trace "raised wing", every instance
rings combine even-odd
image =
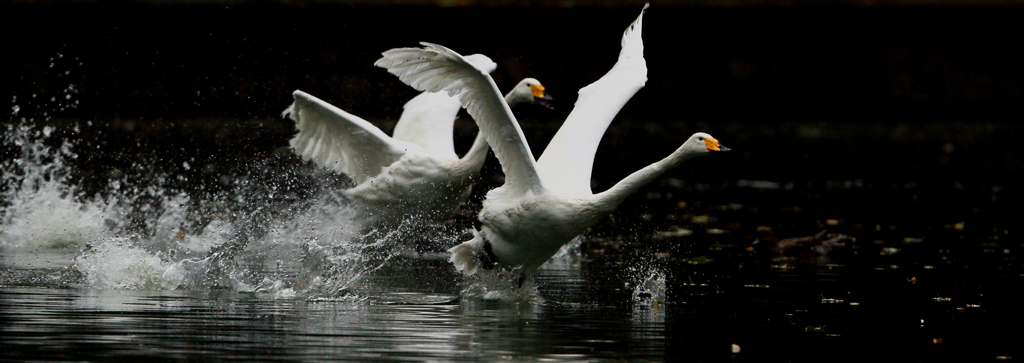
[[[435,157],[457,159],[458,157],[454,150],[453,135],[454,122],[461,107],[459,99],[442,92],[425,92],[415,97],[404,105],[404,111],[394,129],[393,139],[414,143],[424,148],[427,153]],[[479,54],[475,54],[464,57],[472,64],[478,68],[487,70],[489,74],[496,69],[496,64],[486,56]]]
[[[474,66],[458,53],[439,45],[423,42],[424,48],[397,48],[384,52],[382,58],[375,62],[376,66],[384,68],[415,89],[432,92],[444,91],[459,98],[462,104],[474,119],[501,164],[506,177],[505,188],[522,194],[528,191],[539,191],[543,186],[537,174],[535,161],[519,125],[493,80],[485,70]]]
[[[625,30],[621,43],[621,49],[618,60],[611,70],[597,81],[581,89],[575,107],[546,148],[537,163],[538,171],[544,179],[547,187],[565,194],[592,194],[590,185],[594,159],[598,145],[609,125],[619,111],[632,96],[644,86],[647,80],[647,72],[646,63],[643,57],[643,43],[641,38],[642,20],[648,5],[645,5],[638,18]]]
[[[294,103],[282,114],[294,120],[299,133],[290,140],[290,146],[305,160],[312,160],[318,165],[349,175],[357,184],[379,174],[383,168],[389,166],[411,149],[418,149],[418,146],[402,141],[394,140],[372,124],[304,92],[297,90],[293,93]]]
[[[454,150],[453,135],[454,121],[461,107],[459,100],[442,92],[423,92],[406,103],[400,119],[395,127],[393,138],[419,145],[428,153],[433,156],[454,159],[459,158]]]

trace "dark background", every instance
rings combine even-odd
[[[591,250],[623,250],[624,258],[643,259],[664,248],[677,258],[708,257],[722,262],[702,265],[669,259],[672,281],[709,281],[705,289],[676,287],[671,293],[690,303],[669,310],[669,356],[709,360],[724,358],[725,342],[740,342],[747,357],[804,361],[837,360],[986,360],[1016,352],[1014,334],[998,333],[1023,321],[1015,294],[1024,285],[1018,256],[1024,249],[1018,237],[1021,106],[1024,96],[1020,26],[1024,9],[1011,3],[916,2],[905,7],[893,2],[769,2],[654,2],[645,17],[643,36],[650,80],[614,121],[599,150],[594,175],[596,192],[669,153],[694,131],[708,131],[734,152],[685,164],[627,201],[609,221],[594,228]],[[642,4],[530,2],[522,6],[488,6],[469,1],[462,6],[244,2],[175,5],[153,2],[0,3],[2,46],[0,50],[0,100],[11,99],[9,124],[53,125],[76,141],[76,179],[86,192],[103,190],[111,179],[145,183],[154,172],[189,176],[166,181],[195,194],[230,189],[224,180],[250,177],[288,184],[273,175],[299,162],[286,147],[295,125],[278,114],[291,103],[290,92],[299,88],[382,126],[389,133],[405,102],[417,93],[372,63],[387,49],[434,41],[464,54],[485,53],[499,64],[493,78],[505,90],[523,77],[537,77],[558,100],[555,112],[523,105],[515,110],[535,153],[540,153],[571,109],[577,90],[600,77],[616,60],[622,31],[638,14]],[[778,239],[811,235],[826,228],[858,239],[830,257],[849,267],[839,276],[822,266],[797,272],[766,274],[769,251],[746,252],[753,240],[768,240],[756,227],[769,225]],[[689,237],[674,245],[618,246],[601,238],[639,236],[686,223],[699,214],[712,216]],[[499,167],[492,157],[463,219],[470,218],[483,192],[500,183]],[[455,141],[465,151],[476,132],[469,117],[460,119]],[[863,303],[864,308],[822,306],[820,292]],[[803,329],[829,324],[842,340]],[[743,286],[767,278],[775,290],[760,292]],[[983,304],[984,313],[956,312],[963,302]],[[879,252],[891,245],[906,251],[892,258]],[[954,297],[955,304],[933,305],[936,296]],[[712,236],[710,229],[730,231],[727,237]],[[921,277],[922,285],[908,285],[909,277]],[[940,336],[947,345],[932,344]]]
[[[4,44],[0,51],[0,97],[21,108],[9,119],[58,124],[85,121],[111,126],[100,142],[119,143],[156,138],[197,155],[248,148],[251,152],[284,146],[292,125],[276,117],[290,102],[290,90],[301,89],[381,125],[387,132],[414,91],[372,63],[385,50],[431,40],[465,54],[484,53],[500,64],[494,78],[503,89],[528,76],[539,78],[560,102],[555,113],[525,106],[517,110],[537,154],[571,109],[576,91],[605,73],[616,60],[621,32],[637,14],[641,5],[557,7],[565,3],[532,3],[528,6],[382,6],[323,3],[286,4],[255,2],[175,5],[131,2],[84,4],[2,3]],[[643,29],[650,81],[621,112],[597,158],[600,165],[630,164],[594,174],[606,184],[672,151],[691,131],[706,130],[737,151],[739,166],[720,170],[756,179],[784,179],[811,173],[830,178],[883,177],[901,179],[931,177],[1002,182],[1019,168],[1020,158],[1011,138],[1018,133],[1024,89],[1018,27],[1024,8],[1011,6],[894,5],[779,3],[727,7],[653,3]],[[468,147],[475,129],[466,117],[456,141]]]

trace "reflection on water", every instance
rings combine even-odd
[[[999,180],[901,181],[879,178],[839,180],[711,180],[670,175],[626,202],[621,210],[561,252],[520,290],[498,273],[466,278],[457,275],[440,251],[465,238],[475,206],[471,203],[453,222],[427,229],[413,228],[357,236],[345,203],[334,194],[346,181],[310,168],[281,152],[247,163],[226,162],[191,173],[164,171],[161,158],[133,160],[132,177],[108,174],[103,185],[85,181],[75,131],[10,125],[4,135],[0,204],[0,357],[5,360],[221,359],[226,360],[376,360],[733,361],[856,361],[876,358],[884,350],[887,360],[940,360],[985,361],[1018,356],[1016,336],[1003,331],[1024,321],[1016,295],[1024,285],[1019,256],[1024,250],[1010,222],[1016,191]],[[725,126],[741,141],[743,128]],[[201,183],[181,180],[201,174]]]
[[[6,359],[87,360],[118,359],[146,357],[173,360],[215,356],[219,360],[281,360],[296,361],[319,360],[489,360],[510,358],[568,360],[625,358],[658,361],[664,356],[664,315],[651,310],[632,312],[599,304],[577,303],[538,304],[457,299],[457,295],[442,295],[414,292],[380,292],[377,302],[349,301],[309,301],[302,299],[277,299],[215,291],[198,292],[80,289],[6,288],[0,291],[0,314]]]

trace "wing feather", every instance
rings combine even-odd
[[[395,127],[393,138],[419,145],[432,155],[452,159],[459,158],[455,152],[453,139],[454,121],[461,107],[459,100],[442,92],[423,92],[406,103],[401,117]]]
[[[639,16],[624,32],[621,43],[621,49],[617,62],[609,72],[593,83],[579,90],[578,99],[573,110],[546,148],[537,163],[538,171],[547,183],[547,187],[568,194],[592,194],[590,186],[595,154],[600,141],[611,122],[628,100],[645,85],[647,78],[646,62],[643,56],[643,44],[641,36],[643,14],[649,5],[645,5]]]
[[[318,165],[349,175],[356,183],[360,183],[380,173],[382,169],[392,164],[413,148],[418,150],[418,146],[402,141],[394,140],[372,124],[302,91],[296,90],[293,94],[294,102],[283,114],[295,121],[298,132],[290,141],[291,148],[305,160],[312,160]]]
[[[506,177],[505,188],[521,193],[528,191],[538,191],[543,187],[536,170],[536,162],[518,123],[487,70],[473,64],[457,53],[440,45],[423,42],[424,48],[399,48],[386,51],[375,65],[386,69],[407,84],[418,90],[430,92],[444,92],[457,97],[473,118],[501,164]]]

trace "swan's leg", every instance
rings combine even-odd
[[[526,275],[525,272],[521,271],[520,270],[519,276],[517,280],[517,284],[518,288],[522,288],[524,283],[526,279]]]
[[[484,237],[483,244],[482,253],[478,253],[477,257],[479,258],[482,267],[483,267],[487,270],[492,270],[497,262],[497,257],[494,255],[491,243]]]

